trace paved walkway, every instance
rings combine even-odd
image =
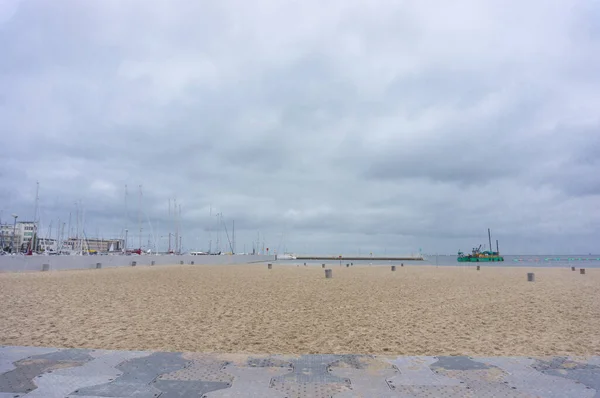
[[[32,397],[49,398],[83,398],[112,397],[116,398],[229,397],[291,398],[310,397],[344,398],[355,397],[554,397],[600,398],[600,357],[560,357],[540,358],[518,357],[386,357],[363,355],[348,355],[256,356],[249,355],[123,351],[0,346],[0,398]]]

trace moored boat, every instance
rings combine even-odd
[[[488,232],[489,244],[490,250],[485,251],[481,251],[481,244],[478,248],[473,248],[471,254],[465,254],[461,251],[458,252],[457,262],[501,262],[505,259],[500,255],[498,247],[498,241],[496,241],[496,251],[491,251],[491,233],[489,228]]]

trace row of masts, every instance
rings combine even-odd
[[[74,202],[75,212],[69,212],[68,223],[59,217],[55,225],[52,219],[45,230],[45,237],[41,237],[40,212],[39,206],[40,194],[40,183],[36,182],[35,202],[32,222],[34,226],[32,237],[26,250],[29,254],[39,247],[48,247],[49,243],[54,247],[58,253],[68,251],[72,254],[82,254],[90,249],[90,245],[87,243],[88,237],[85,231],[85,215],[81,200]],[[144,229],[143,194],[142,185],[138,185],[137,222],[137,228],[138,236],[137,249],[131,250],[129,231],[130,223],[129,194],[128,185],[125,185],[124,205],[125,209],[122,236],[123,244],[120,249],[124,254],[133,251],[140,253],[143,249]],[[237,254],[236,241],[235,219],[231,221],[231,230],[227,226],[222,212],[217,212],[216,217],[216,244],[213,252],[213,227],[209,227],[208,253],[217,254],[227,251]],[[182,205],[174,198],[168,198],[168,253],[181,254],[183,250]],[[158,252],[158,237],[154,233],[157,229],[157,224],[153,227],[148,218],[148,224],[150,229],[146,249],[154,248],[153,252]],[[252,254],[265,253],[265,239],[258,231],[256,241],[252,241]],[[106,241],[100,238],[98,227],[97,229],[97,241]],[[213,215],[212,204],[210,210],[210,219]],[[13,215],[16,224],[17,215]],[[246,251],[246,245],[244,245],[244,254]],[[222,231],[226,233],[222,237]]]

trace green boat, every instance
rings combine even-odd
[[[500,254],[498,248],[498,242],[496,239],[496,251],[491,251],[491,233],[489,228],[488,231],[489,244],[490,250],[485,251],[481,251],[481,245],[477,248],[473,248],[471,254],[466,255],[461,251],[458,252],[457,262],[503,262],[504,258]]]

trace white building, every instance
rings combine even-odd
[[[4,224],[0,225],[0,243],[3,247],[0,249],[9,251],[13,246],[13,234],[14,236],[14,245],[15,251],[18,251],[26,249],[34,234],[35,224],[32,222],[25,221],[23,222],[17,222],[16,225],[12,224]]]

